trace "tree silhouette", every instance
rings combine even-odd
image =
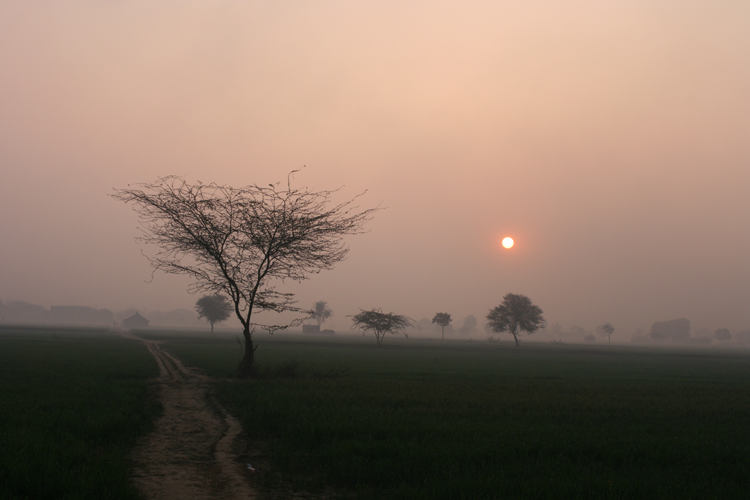
[[[301,281],[322,270],[329,269],[346,257],[348,250],[342,240],[345,235],[358,234],[377,208],[362,210],[352,204],[356,199],[330,206],[331,191],[315,192],[291,187],[292,171],[284,188],[276,184],[265,186],[252,185],[240,188],[216,184],[190,183],[177,176],[164,177],[151,184],[138,184],[136,188],[116,189],[113,198],[131,204],[140,218],[142,235],[137,241],[159,247],[155,255],[148,256],[153,269],[171,274],[185,274],[193,279],[189,290],[224,294],[230,298],[236,315],[243,327],[244,353],[238,372],[240,378],[253,375],[255,345],[251,339],[256,325],[270,332],[301,324],[311,312],[294,306],[293,294],[277,291],[276,284],[285,280]],[[258,324],[252,314],[263,311],[298,313],[298,318],[277,325]]]
[[[464,320],[463,326],[459,329],[459,333],[464,334],[472,334],[477,331],[477,326],[478,322],[475,316],[469,314]]]
[[[373,331],[376,337],[377,346],[382,346],[383,341],[386,333],[397,334],[403,334],[408,337],[404,330],[411,325],[411,321],[408,317],[391,313],[383,313],[381,309],[373,309],[369,311],[360,310],[361,312],[353,316],[353,328],[359,328],[363,330],[363,335],[368,331]]]
[[[649,334],[651,338],[658,341],[667,340],[671,340],[675,342],[686,342],[690,335],[691,321],[685,318],[682,318],[673,320],[653,323]]]
[[[596,329],[597,333],[601,334],[602,335],[607,335],[608,339],[608,343],[612,344],[611,343],[611,336],[612,334],[615,330],[613,326],[609,323],[606,323],[606,324],[598,326]]]
[[[311,311],[311,318],[315,319],[319,327],[325,321],[332,316],[333,312],[330,308],[327,307],[327,301],[318,301],[315,302]]]
[[[517,348],[519,345],[517,334],[522,331],[530,334],[536,331],[544,325],[543,311],[537,306],[533,304],[529,298],[523,295],[509,293],[504,296],[503,301],[500,305],[490,310],[487,316],[488,324],[495,333],[507,332],[513,335]]]
[[[732,336],[728,328],[720,328],[715,331],[714,335],[717,340],[722,341],[727,341],[731,340]]]
[[[450,314],[446,313],[437,313],[432,320],[432,322],[441,326],[442,336],[442,340],[444,340],[444,331],[445,327],[451,323],[452,319]]]
[[[217,294],[207,295],[200,298],[196,303],[196,309],[199,318],[204,318],[211,324],[211,332],[213,333],[215,323],[223,321],[229,318],[231,314],[232,308],[226,296]]]

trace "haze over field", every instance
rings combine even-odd
[[[347,239],[351,249],[348,260],[300,285],[287,282],[285,290],[297,292],[300,306],[326,299],[335,313],[330,325],[344,330],[357,309],[379,307],[418,319],[445,310],[453,315],[455,328],[468,313],[482,319],[509,292],[528,295],[551,322],[592,326],[610,321],[622,340],[657,321],[687,317],[695,327],[750,329],[750,30],[750,2],[649,0],[610,2],[487,1],[461,2],[153,2],[44,4],[13,1],[0,3],[0,297],[51,305],[84,305],[115,310],[192,308],[197,297],[186,293],[187,279],[152,273],[136,242],[138,219],[130,208],[107,196],[113,189],[170,175],[237,186],[285,181],[288,172],[306,165],[292,183],[317,190],[341,187],[341,201],[365,191],[360,206],[385,206],[368,225],[369,233]],[[512,235],[516,246],[506,251],[499,241]]]

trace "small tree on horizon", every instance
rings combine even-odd
[[[500,305],[490,310],[487,316],[488,324],[495,333],[507,332],[513,335],[517,348],[519,345],[517,334],[520,332],[533,333],[542,327],[545,321],[542,315],[543,311],[537,306],[533,304],[529,298],[523,295],[509,293],[504,296],[503,301]]]
[[[476,332],[478,322],[475,316],[470,314],[464,320],[463,326],[459,328],[459,333],[462,334],[470,335]]]
[[[230,317],[232,308],[226,296],[218,294],[206,295],[200,298],[196,303],[196,310],[199,318],[204,318],[211,324],[211,332],[213,333],[215,323],[222,322]]]
[[[596,332],[601,335],[606,335],[608,338],[608,343],[611,344],[611,336],[612,334],[615,330],[613,326],[609,323],[607,323],[599,326],[596,328]]]
[[[724,341],[728,341],[732,339],[732,336],[729,329],[725,328],[719,328],[721,329],[717,329],[714,333],[714,337],[718,340],[723,342]]]
[[[353,323],[352,328],[359,328],[363,330],[363,336],[368,331],[373,331],[376,337],[376,344],[381,347],[386,333],[397,334],[402,334],[408,338],[405,329],[413,324],[411,319],[405,316],[392,313],[383,313],[380,308],[367,311],[363,310],[352,317]]]
[[[311,312],[310,318],[315,319],[319,327],[329,318],[333,315],[333,311],[327,307],[327,301],[318,301],[314,303],[313,308]]]
[[[432,323],[437,324],[441,326],[442,340],[444,340],[444,333],[445,327],[451,323],[452,319],[450,314],[446,313],[437,313],[432,320]]]

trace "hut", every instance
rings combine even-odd
[[[319,325],[315,325],[303,324],[302,326],[303,330],[302,330],[304,334],[319,334],[320,332],[320,327]]]
[[[135,314],[129,317],[122,320],[122,326],[128,329],[147,328],[150,322],[145,318],[137,312]]]

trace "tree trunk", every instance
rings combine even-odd
[[[512,332],[514,337],[516,347],[519,347],[519,344],[516,332]]]
[[[254,374],[254,357],[255,347],[252,341],[252,332],[247,328],[243,331],[243,335],[245,342],[244,356],[240,364],[238,371],[238,378],[251,378]]]
[[[214,322],[212,322],[210,323],[211,327],[211,333],[215,332],[214,331]]]

